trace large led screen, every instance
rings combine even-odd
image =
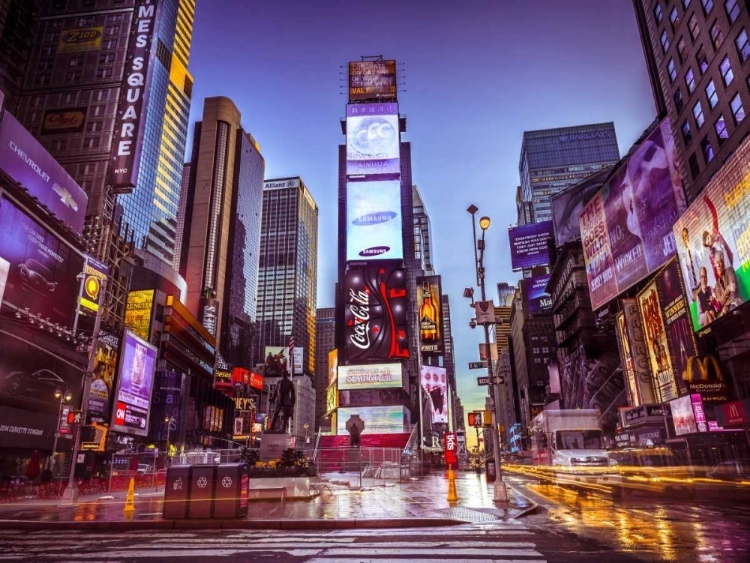
[[[348,435],[346,428],[346,423],[352,415],[358,415],[365,423],[365,427],[361,434],[373,434],[402,433],[406,430],[404,426],[406,414],[405,407],[399,406],[344,407],[340,407],[337,411],[337,435]]]
[[[678,244],[678,255],[693,327],[697,332],[750,299],[750,211],[750,159],[746,157],[750,144],[750,140],[746,140],[735,153],[724,165],[720,173],[708,183],[706,188],[674,225],[673,231]]]
[[[328,376],[327,385],[331,385],[337,379],[338,365],[338,349],[334,349],[328,352]]]
[[[287,369],[291,375],[303,375],[303,348],[296,346],[292,349],[292,364],[291,369],[288,365],[289,348],[281,346],[265,346],[264,351],[264,358],[266,358],[270,355],[278,357],[282,366],[282,369]]]
[[[553,238],[553,225],[551,220],[514,227],[509,229],[509,237],[511,252],[511,261],[513,270],[549,265],[549,255],[547,241]]]
[[[668,346],[666,331],[663,313],[659,299],[656,281],[652,281],[637,295],[650,362],[651,373],[655,381],[655,387],[658,394],[658,402],[665,402],[677,398],[679,394]]]
[[[148,435],[148,422],[156,362],[157,348],[126,329],[124,334],[119,375],[113,419],[113,430],[124,433],[143,436]]]
[[[552,298],[546,291],[546,287],[550,279],[550,274],[527,278],[523,280],[524,294],[528,307],[529,314],[546,313],[550,312],[552,308]]]
[[[400,180],[386,181],[353,182],[347,183],[347,261],[354,261],[388,259],[403,259],[403,240]]]
[[[379,61],[349,62],[349,102],[355,102],[380,100],[387,101],[395,101],[397,96],[396,65],[396,60],[383,60]]]
[[[84,257],[64,243],[54,234],[31,218],[26,213],[6,199],[0,197],[0,257],[9,263],[8,271],[3,300],[30,313],[65,327],[73,327],[81,283],[76,277],[84,271]]]
[[[375,389],[399,387],[403,387],[403,375],[401,363],[392,363],[388,364],[376,364],[341,366],[338,367],[338,390],[344,390],[367,389]]]
[[[448,423],[448,398],[446,368],[424,365],[421,368],[421,384],[428,398],[431,405],[431,423]]]
[[[346,129],[347,133],[347,175],[366,175],[400,174],[400,143],[398,109],[398,103],[375,103],[373,104],[351,104],[347,105]]]
[[[441,281],[440,276],[417,277],[416,283],[417,289],[417,301],[418,319],[420,331],[420,349],[423,354],[432,355],[442,355],[444,351],[442,312]]]
[[[630,158],[617,169],[597,195],[585,206],[580,215],[580,227],[593,308],[598,309],[610,300],[639,282],[665,264],[676,252],[675,238],[671,227],[686,208],[681,176],[674,162],[674,144],[669,123],[666,119],[644,140]]]

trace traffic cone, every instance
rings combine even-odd
[[[135,482],[134,477],[131,477],[125,503],[124,510],[125,513],[132,513],[134,510],[134,498]]]
[[[453,472],[452,467],[449,466],[448,473],[448,493],[447,498],[448,502],[454,502],[458,501],[458,498],[456,485],[455,476]]]

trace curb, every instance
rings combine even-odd
[[[450,518],[395,518],[393,519],[354,519],[290,520],[216,520],[212,519],[200,520],[109,521],[105,522],[92,521],[68,522],[0,520],[0,530],[50,531],[63,530],[96,531],[182,530],[201,529],[261,529],[306,530],[357,529],[382,528],[417,528],[461,525],[467,522]]]

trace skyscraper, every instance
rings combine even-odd
[[[326,391],[328,384],[329,353],[335,348],[335,308],[317,308],[316,319],[316,342],[315,357],[314,386],[316,393],[315,424],[316,431],[321,424],[321,420],[326,411]]]
[[[242,128],[240,112],[232,101],[223,96],[205,99],[202,121],[195,123],[192,161],[184,167],[189,170],[188,187],[184,199],[184,216],[177,222],[191,227],[182,234],[180,272],[188,283],[186,306],[217,339],[217,346],[224,360],[234,367],[251,368],[257,291],[263,182],[265,162],[253,137]]]
[[[676,139],[675,150],[682,167],[688,203],[692,202],[750,132],[750,119],[745,119],[750,103],[747,78],[750,73],[750,15],[747,0],[704,0],[672,2],[661,0],[633,0],[657,113],[667,113]]]
[[[31,53],[34,28],[42,0],[0,0],[0,89],[5,95],[5,107],[16,115],[16,108],[21,90],[27,62]]]
[[[412,189],[413,205],[415,259],[419,261],[421,268],[426,275],[435,275],[434,266],[432,260],[432,249],[430,219],[425,205],[420,192],[418,186],[414,185]]]
[[[525,213],[520,212],[524,202],[531,202],[532,214],[532,222],[552,220],[551,203],[551,196],[576,183],[589,175],[617,162],[620,158],[615,132],[614,123],[604,123],[524,132],[519,165],[519,172],[521,184],[522,201],[516,203],[519,208],[519,217],[527,218]]]
[[[317,290],[318,230],[318,207],[312,195],[300,177],[265,180],[263,198],[257,309],[258,327],[254,356],[254,362],[261,362],[265,356],[264,351],[266,346],[285,347],[289,345],[290,337],[294,337],[295,346],[303,349],[303,371],[311,375],[315,369],[316,340],[315,333]]]

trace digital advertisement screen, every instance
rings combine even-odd
[[[339,397],[337,385],[335,379],[332,384],[327,387],[326,392],[326,413],[329,413],[335,410],[339,405]]]
[[[400,433],[404,432],[404,425],[406,418],[406,411],[404,406],[397,406],[344,407],[340,407],[337,411],[337,434],[347,436],[349,435],[346,428],[346,423],[352,415],[358,415],[365,423],[365,427],[361,434],[394,433]]]
[[[356,102],[380,100],[387,101],[395,101],[397,96],[396,65],[396,60],[384,60],[380,61],[349,62],[349,102]]]
[[[433,424],[444,423],[448,423],[448,411],[447,380],[446,369],[440,367],[423,365],[421,368],[421,384],[426,394],[429,398],[432,406],[431,413],[432,411],[431,421]]]
[[[680,173],[674,162],[674,144],[669,123],[666,119],[644,140],[633,154],[611,177],[601,190],[581,211],[580,223],[593,309],[598,309],[610,300],[639,282],[665,264],[676,252],[675,238],[671,227],[686,208],[685,198]]]
[[[669,351],[663,314],[655,281],[651,281],[637,296],[639,305],[650,363],[651,372],[656,382],[656,389],[658,393],[658,402],[665,402],[677,398],[679,394]]]
[[[150,340],[150,330],[153,313],[153,305],[155,290],[139,290],[129,292],[125,310],[124,322],[125,326],[141,339],[146,340]]]
[[[8,200],[0,197],[0,257],[9,264],[3,300],[21,309],[28,309],[29,313],[39,316],[64,327],[72,327],[76,316],[80,282],[76,277],[84,271],[84,257],[70,247]]]
[[[696,433],[698,430],[693,409],[692,397],[689,395],[670,401],[670,406],[676,435],[682,435]]]
[[[366,389],[374,389],[398,387],[403,387],[403,375],[401,363],[392,363],[388,364],[374,364],[351,366],[338,366],[338,390]]]
[[[398,110],[398,103],[375,103],[373,104],[349,104],[346,111],[347,175],[366,175],[400,174],[400,140]]]
[[[444,351],[442,312],[442,301],[441,280],[440,276],[426,276],[416,278],[418,320],[420,327],[420,348],[422,353],[428,355],[442,355]]]
[[[327,385],[332,385],[330,384],[337,380],[338,366],[338,349],[334,349],[328,352],[328,374]]]
[[[567,243],[581,238],[579,215],[584,206],[593,198],[603,185],[603,181],[595,182],[586,180],[580,184],[572,187],[552,196],[552,209],[555,243],[559,247]]]
[[[693,328],[697,332],[750,299],[750,245],[746,243],[750,238],[750,188],[750,160],[741,156],[750,143],[750,139],[746,139],[724,165],[720,173],[710,181],[702,193],[673,226],[674,237],[677,241],[678,253]]]
[[[264,351],[264,360],[270,354],[279,358],[282,365],[282,369],[287,369],[291,375],[303,375],[303,348],[298,346],[294,347],[292,351],[293,355],[291,368],[288,364],[289,348],[282,346],[265,346]]]
[[[535,276],[522,280],[524,291],[524,295],[527,301],[529,314],[546,313],[550,312],[552,308],[552,299],[545,289],[550,279],[550,274]]]
[[[553,225],[551,220],[509,228],[509,237],[511,253],[511,261],[513,270],[519,270],[536,266],[549,265],[549,254],[547,244],[548,239],[553,239]]]
[[[136,435],[144,436],[148,434],[148,423],[157,352],[155,347],[126,329],[124,334],[113,421],[113,431]]]
[[[92,257],[87,255],[85,267],[83,289],[79,299],[80,313],[95,317],[99,308],[100,300],[102,296],[101,290],[104,282],[108,277],[109,267]]]
[[[399,180],[384,181],[352,182],[347,183],[347,261],[390,259],[403,259],[403,234],[401,204],[401,188]]]

